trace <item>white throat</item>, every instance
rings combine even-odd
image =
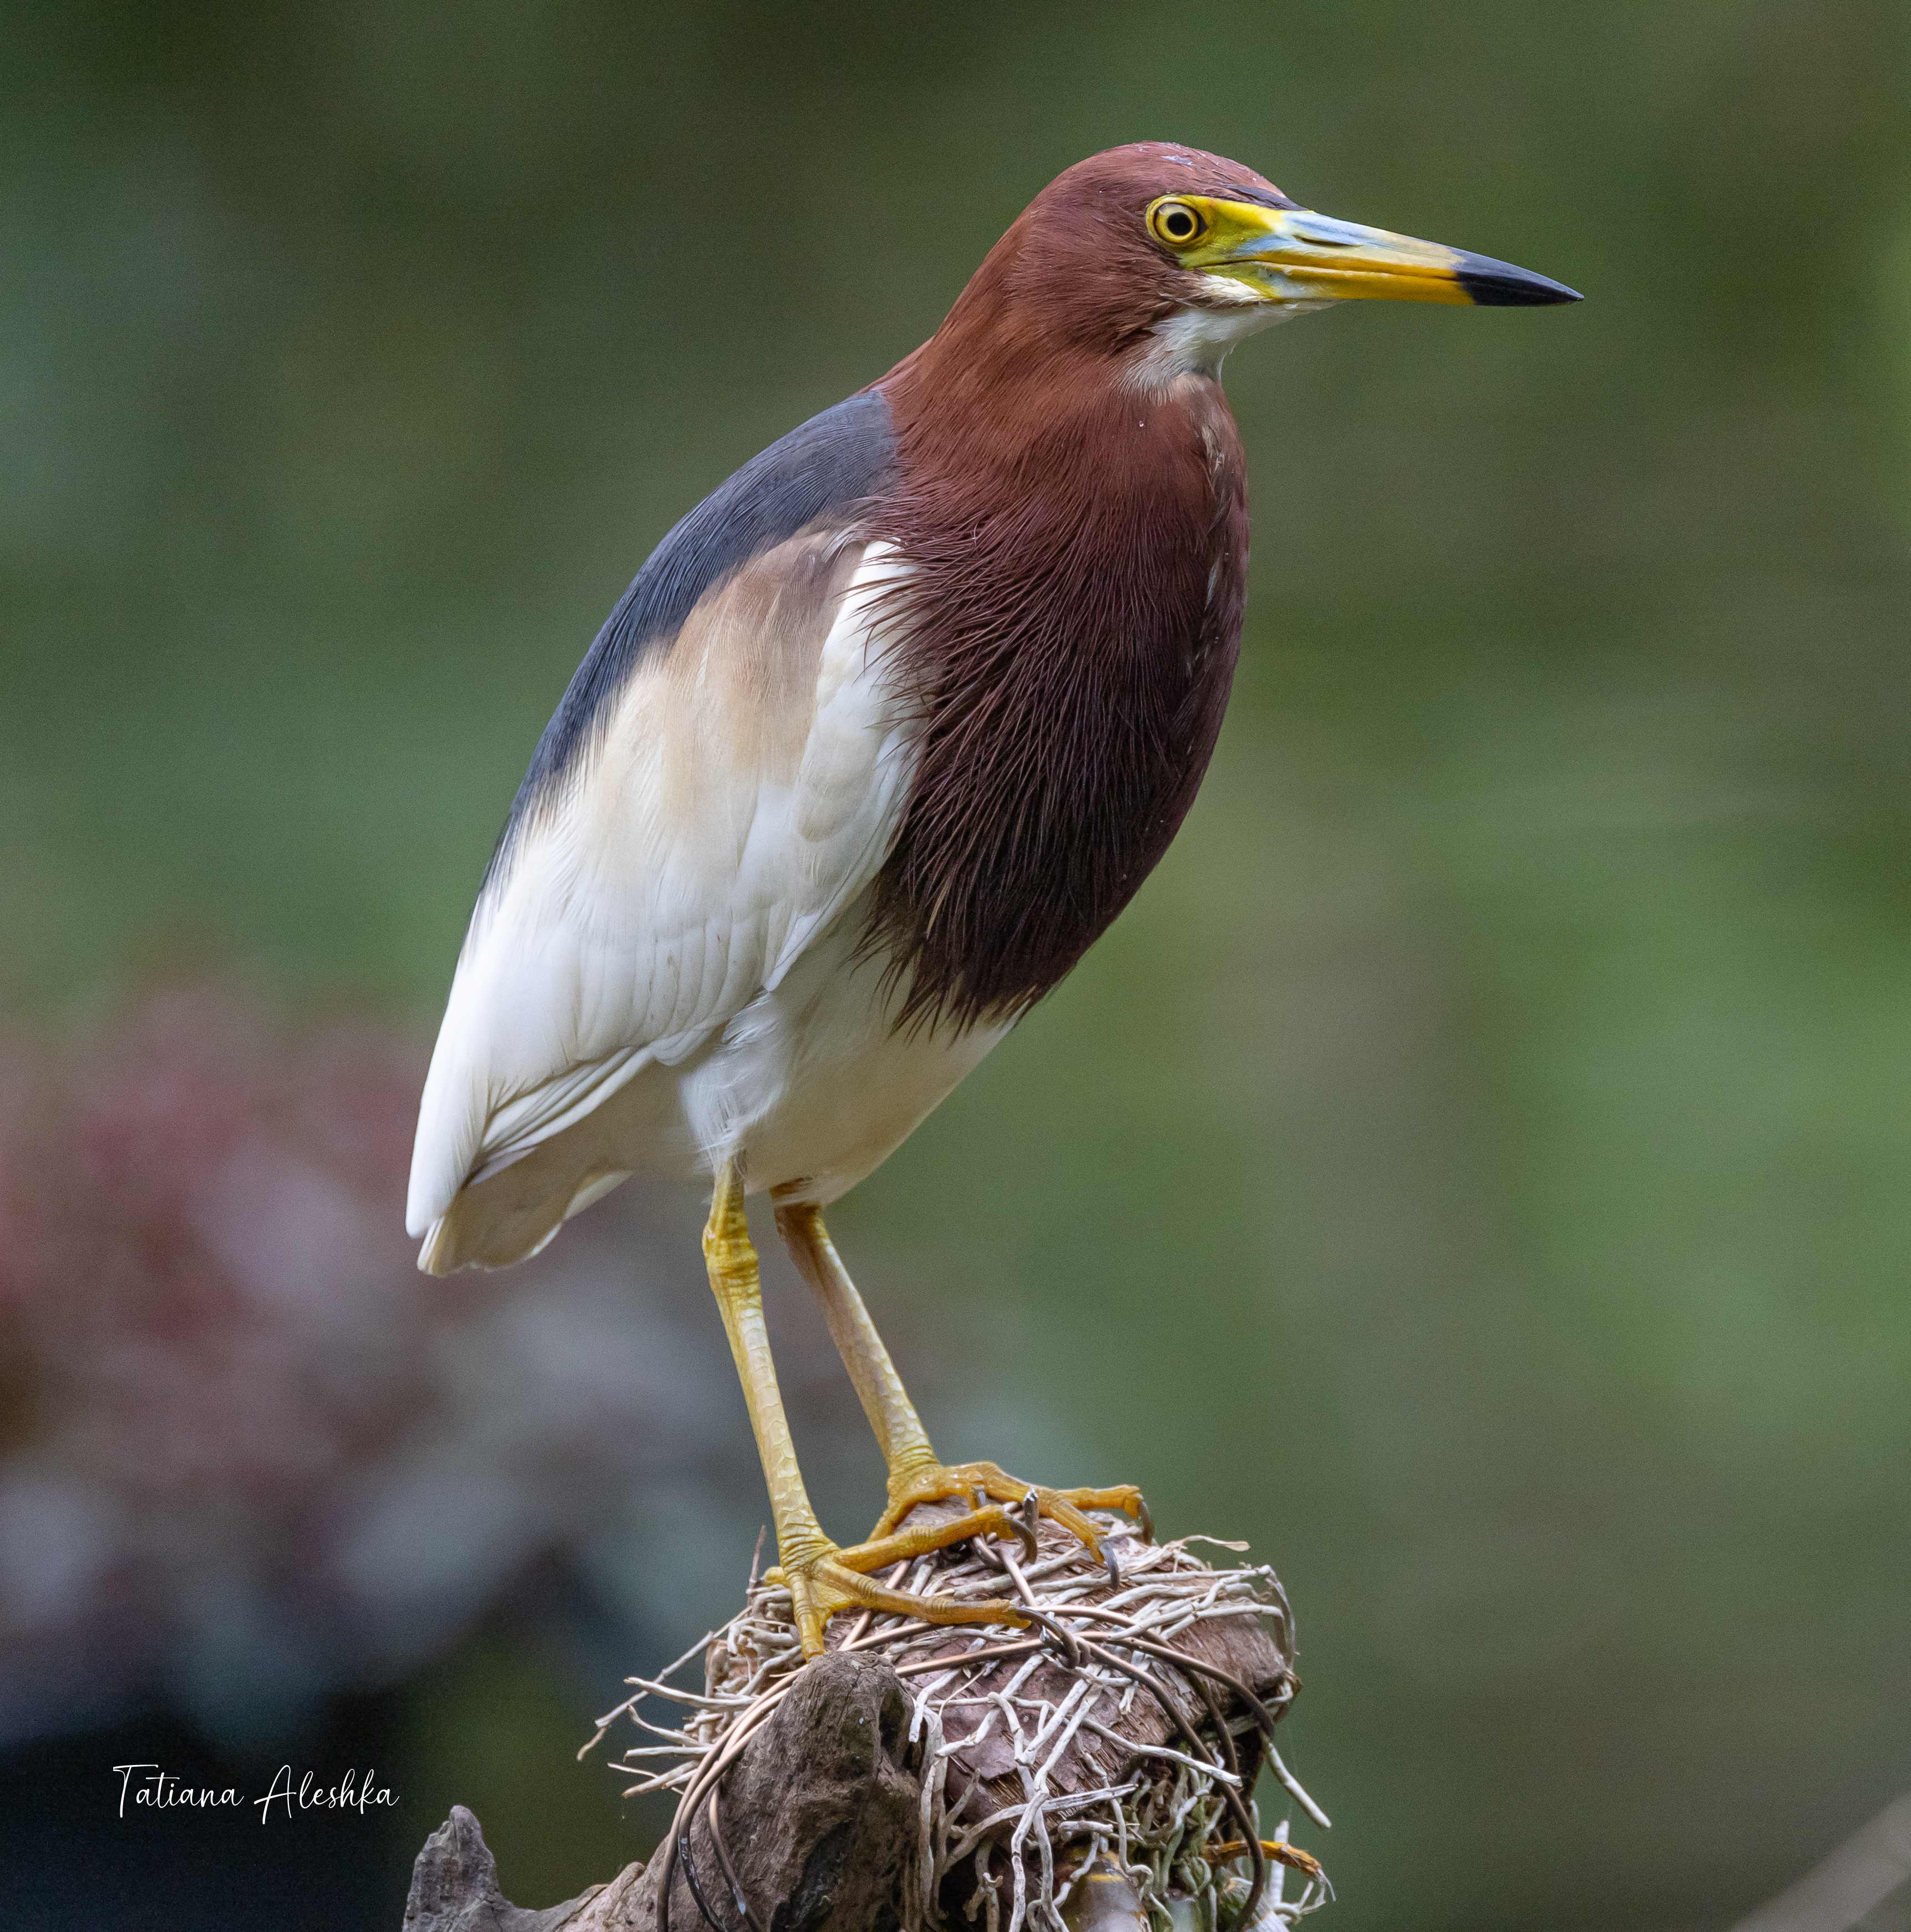
[[[1238,341],[1279,322],[1332,305],[1328,300],[1269,301],[1229,278],[1209,276],[1202,278],[1206,302],[1178,309],[1156,326],[1131,366],[1137,386],[1157,392],[1187,375],[1217,376],[1226,355]]]

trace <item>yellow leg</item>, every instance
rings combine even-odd
[[[767,1578],[790,1588],[800,1640],[806,1657],[824,1650],[824,1625],[836,1611],[855,1607],[916,1617],[934,1623],[1006,1623],[1022,1627],[1027,1622],[1011,1604],[922,1597],[886,1588],[863,1574],[984,1533],[1012,1537],[1023,1533],[1016,1520],[1000,1506],[976,1509],[961,1519],[840,1549],[824,1534],[807,1496],[780,1396],[764,1324],[757,1256],[748,1236],[742,1181],[733,1162],[725,1161],[718,1173],[704,1244],[709,1274],[738,1369],[767,1484],[780,1560]]]
[[[824,1226],[820,1208],[794,1204],[778,1206],[777,1224],[796,1265],[818,1297],[827,1324],[884,1456],[888,1470],[888,1505],[872,1534],[878,1538],[890,1535],[918,1504],[979,1494],[998,1503],[1020,1503],[1033,1489],[1041,1513],[1068,1528],[1100,1558],[1100,1532],[1084,1509],[1118,1508],[1140,1520],[1151,1536],[1152,1527],[1141,1492],[1132,1484],[1102,1489],[1054,1490],[1020,1481],[988,1462],[946,1466],[938,1459],[890,1355]]]

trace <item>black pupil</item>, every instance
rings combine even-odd
[[[1169,211],[1164,217],[1163,226],[1172,238],[1180,240],[1189,238],[1194,233],[1196,224],[1192,213],[1185,208],[1177,208]]]

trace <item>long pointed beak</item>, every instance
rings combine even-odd
[[[1532,305],[1578,302],[1579,292],[1554,280],[1492,258],[1298,208],[1281,208],[1244,202],[1182,197],[1208,217],[1208,226],[1192,246],[1176,250],[1183,268],[1239,280],[1269,301],[1310,303],[1360,298],[1402,300],[1478,305]]]

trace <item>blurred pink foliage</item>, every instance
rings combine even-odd
[[[438,1281],[418,1274],[403,1225],[404,1188],[424,1059],[410,1040],[358,1019],[292,1028],[229,986],[164,992],[69,1046],[0,1045],[0,1738],[104,1716],[136,1700],[166,1700],[216,1728],[256,1728],[329,1689],[390,1681],[442,1646],[513,1580],[594,1529],[633,1488],[748,1448],[714,1372],[725,1366],[697,1264],[695,1226],[674,1204],[664,1231],[649,1198],[628,1186],[524,1269]]]

